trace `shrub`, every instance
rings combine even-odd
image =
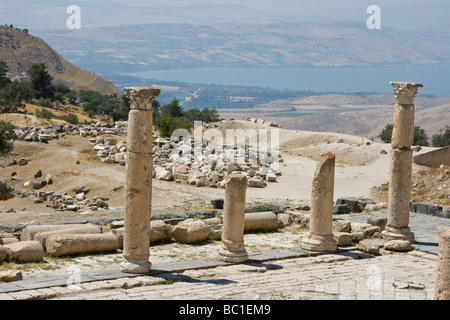
[[[37,105],[48,108],[51,108],[53,105],[52,101],[50,100],[52,99],[46,98],[41,98],[37,101]]]
[[[46,109],[42,109],[40,110],[36,110],[35,115],[39,118],[50,120],[51,119],[54,117],[54,114],[50,111]]]
[[[386,124],[386,125],[382,131],[381,132],[379,136],[382,141],[386,143],[390,143],[392,138],[393,125],[391,124]]]
[[[422,128],[418,126],[415,126],[414,129],[414,142],[413,144],[417,146],[429,146],[428,137],[425,130]]]
[[[0,155],[5,155],[9,153],[13,150],[13,143],[10,141],[15,138],[15,126],[8,122],[2,121],[0,121]]]
[[[432,137],[432,146],[435,147],[445,147],[450,145],[450,127],[448,126],[446,126],[446,127],[439,130],[438,133],[434,134]]]
[[[68,115],[64,115],[59,117],[60,119],[65,121],[71,124],[78,124],[79,122],[79,120],[76,114],[70,113]]]
[[[173,118],[169,116],[165,115],[162,116],[156,120],[155,127],[159,129],[160,131],[160,135],[164,137],[171,137],[172,133],[177,129],[185,129],[189,131],[193,128],[192,124],[188,119],[184,117],[178,118]]]
[[[413,145],[420,146],[427,146],[429,145],[428,138],[426,131],[422,128],[418,126],[414,126],[414,140]],[[391,124],[386,124],[385,128],[382,131],[379,136],[382,141],[386,143],[391,143],[393,129],[393,125]]]
[[[11,187],[10,187],[3,182],[0,181],[0,201],[8,200],[9,199],[13,197],[13,196],[12,192],[15,190]]]

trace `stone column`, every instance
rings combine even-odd
[[[331,153],[325,153],[322,157],[316,169],[313,181],[311,199],[310,222],[309,233],[302,243],[302,248],[313,251],[326,252],[333,252],[337,250],[337,245],[332,233],[333,213],[334,182],[335,168],[335,155]]]
[[[438,262],[436,283],[435,284],[435,291],[434,300],[450,300],[450,227],[441,227],[438,229],[440,238],[439,241]]]
[[[391,144],[391,153],[389,193],[388,210],[388,220],[386,228],[382,233],[383,237],[388,240],[403,239],[414,243],[414,236],[409,227],[409,223],[411,192],[411,182],[413,153],[411,149],[414,139],[414,98],[417,93],[418,88],[423,86],[422,84],[407,82],[390,82],[394,89],[396,103],[394,113],[394,117],[393,130]]]
[[[152,182],[152,118],[153,114],[152,101],[160,94],[160,90],[147,87],[131,87],[125,89],[130,100],[130,108],[128,124],[127,145],[127,165],[125,211],[124,228],[123,261],[120,266],[122,272],[131,273],[145,273],[151,270],[151,264],[149,260],[151,204]]]
[[[244,243],[244,229],[245,207],[246,193],[247,179],[244,175],[238,174],[231,174],[226,179],[225,198],[223,216],[222,239],[222,247],[218,254],[217,260],[235,263],[243,262],[248,260],[248,255]]]

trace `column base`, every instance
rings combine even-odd
[[[333,235],[322,236],[314,235],[309,234],[302,242],[302,248],[306,250],[312,251],[323,252],[333,252],[337,251],[337,244],[333,237]]]
[[[381,233],[384,239],[388,241],[391,240],[406,240],[410,242],[410,243],[414,243],[415,242],[414,233],[412,232],[411,231],[409,227],[398,228],[386,226],[384,231]]]
[[[217,256],[217,260],[226,262],[235,263],[239,263],[244,262],[248,260],[248,254],[246,250],[244,245],[243,245],[238,248],[234,249],[230,249],[223,246],[220,250]]]
[[[152,265],[150,261],[143,261],[129,260],[125,258],[124,258],[122,263],[120,264],[120,268],[121,272],[126,273],[139,274],[143,274],[148,273],[151,269]]]

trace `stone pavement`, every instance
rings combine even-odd
[[[151,272],[145,275],[132,275],[119,272],[119,268],[110,270],[38,279],[32,279],[9,283],[0,284],[0,300],[62,299],[79,300],[127,300],[131,299],[144,300],[185,300],[232,300],[236,299],[291,300],[301,299],[314,300],[366,300],[370,299],[385,300],[433,300],[437,263],[438,235],[437,230],[438,226],[450,226],[450,219],[440,218],[411,212],[410,226],[416,237],[415,250],[407,253],[396,253],[376,257],[357,251],[354,246],[332,254],[323,254],[308,252],[298,248],[266,251],[249,254],[249,262],[237,265],[218,261],[212,257],[211,259],[154,264]],[[347,220],[365,222],[369,215],[386,216],[386,212],[340,215],[335,217]]]

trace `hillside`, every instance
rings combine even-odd
[[[258,118],[276,122],[284,128],[294,130],[301,130],[338,133],[362,136],[377,137],[386,124],[392,123],[395,101],[393,94],[325,94],[321,95],[310,95],[303,98],[277,100],[247,109],[220,109],[220,116],[228,119],[233,118],[237,119]],[[418,95],[415,99],[415,124],[425,129],[429,137],[448,125],[450,116],[450,96],[424,96]]]
[[[11,79],[28,80],[29,76],[27,72],[33,63],[44,63],[50,73],[53,77],[55,83],[63,83],[72,89],[77,90],[94,90],[106,95],[121,94],[119,90],[110,82],[94,74],[84,71],[73,65],[66,60],[54,50],[43,40],[20,30],[3,26],[0,26],[0,59],[7,62]]]
[[[378,136],[386,124],[393,122],[394,107],[389,108],[385,108],[378,108],[367,110],[344,111],[338,112],[328,111],[293,119],[291,118],[278,118],[275,120],[285,128],[300,130],[306,130],[325,131],[374,137]],[[415,118],[415,125],[419,126],[425,129],[429,137],[436,133],[442,128],[449,124],[448,120],[450,116],[450,105],[447,104],[424,109],[416,109]]]

